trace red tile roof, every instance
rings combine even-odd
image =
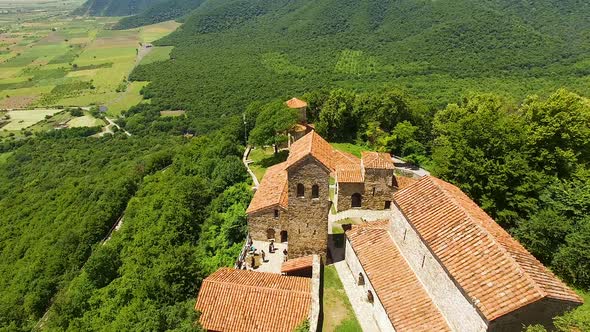
[[[289,108],[296,109],[300,108],[307,107],[308,104],[304,101],[296,98],[292,98],[285,103]]]
[[[259,332],[274,331],[291,332],[308,317],[311,304],[311,284],[310,279],[306,278],[286,276],[270,273],[222,268],[205,279],[200,289],[196,304],[195,309],[201,312],[200,322],[205,329],[209,330],[229,332],[246,332],[255,331]]]
[[[254,213],[267,208],[274,207],[281,207],[286,210],[288,203],[288,197],[287,190],[288,182],[286,168],[286,161],[268,168],[246,212],[249,214]]]
[[[394,169],[394,164],[391,156],[387,153],[382,153],[367,151],[362,151],[362,163],[365,168],[380,169]]]
[[[346,231],[346,235],[368,278],[395,329],[399,331],[451,331],[443,316],[431,300],[426,291],[395,245],[387,229],[388,221],[378,221],[359,225],[354,225],[351,230]]]
[[[312,268],[313,262],[313,257],[311,254],[310,256],[306,256],[288,260],[282,264],[281,271],[282,273],[286,273],[295,271],[308,268]]]
[[[314,131],[310,132],[292,144],[290,149],[286,168],[288,168],[309,156],[313,157],[330,170],[334,169],[333,147],[319,135]]]
[[[583,300],[571,290],[538,261],[457,187],[428,175],[416,183],[394,194],[396,203],[430,248],[456,281],[468,294],[485,317],[490,321],[543,298],[550,298],[579,303]]]
[[[395,175],[397,186],[395,186],[399,189],[403,189],[417,182],[420,179],[412,178],[400,175]]]

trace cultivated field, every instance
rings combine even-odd
[[[61,109],[68,107],[81,107],[93,105],[105,105],[108,109],[108,115],[117,116],[123,111],[142,102],[141,90],[148,82],[127,82],[127,78],[133,68],[141,62],[147,63],[169,59],[171,48],[148,47],[137,53],[141,46],[154,41],[174,31],[180,25],[175,22],[165,22],[144,27],[122,31],[110,30],[111,26],[117,22],[118,18],[73,17],[68,15],[72,10],[81,4],[84,0],[0,0],[0,110],[35,109],[13,113],[19,118],[2,127],[2,131],[17,131],[31,126],[53,113],[36,109]],[[89,124],[97,119],[83,117],[72,120],[73,126]]]
[[[56,113],[60,112],[60,110],[52,109],[37,109],[33,110],[11,111],[7,113],[10,121],[6,125],[2,127],[2,130],[11,131],[19,131],[23,129],[33,125],[43,120],[48,116],[51,116]]]

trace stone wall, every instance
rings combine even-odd
[[[280,237],[281,231],[288,231],[288,212],[281,208],[270,208],[259,211],[248,216],[248,227],[249,233],[253,240],[266,241],[268,240],[267,231],[270,229],[274,230],[275,234],[274,240],[278,242],[281,241]],[[278,210],[279,218],[275,218],[275,210]]]
[[[309,316],[308,321],[309,321],[310,331],[311,332],[321,331],[320,321],[320,317],[322,310],[322,304],[321,300],[322,296],[321,291],[322,291],[321,287],[322,269],[321,260],[318,255],[313,255],[312,271],[311,280],[311,304]]]
[[[365,170],[364,178],[365,184],[364,183],[365,193],[363,196],[363,209],[380,210],[385,209],[385,202],[387,201],[392,202],[394,189],[393,184],[393,180],[394,174],[393,170],[369,169]]]
[[[368,291],[372,292],[374,296],[373,307],[373,313],[372,311],[373,318],[377,324],[381,332],[394,332],[395,330],[384,308],[367,275],[353,249],[348,239],[346,239],[345,254],[345,260],[354,277],[357,282],[357,287],[363,288],[363,293],[368,295]],[[359,274],[363,275],[364,285],[358,285]],[[363,301],[368,301],[366,295],[365,296]]]
[[[337,191],[335,195],[337,202],[336,206],[338,212],[349,210],[352,208],[351,199],[352,195],[356,193],[360,193],[364,197],[364,183],[337,183]]]
[[[535,324],[543,324],[549,332],[555,329],[552,321],[553,317],[560,315],[569,310],[573,309],[577,304],[569,302],[550,299],[546,298],[523,307],[507,315],[501,317],[495,320],[490,323],[488,331],[495,332],[504,332],[521,331],[523,326]]]
[[[327,169],[313,157],[309,156],[288,169],[288,233],[289,241],[288,258],[290,259],[313,254],[319,254],[324,260],[327,252],[328,226],[328,216],[331,205],[329,197],[329,170]],[[302,184],[305,189],[305,193],[304,197],[297,197],[297,188],[298,184]],[[319,198],[312,198],[312,185],[318,185],[319,189]]]
[[[432,300],[442,314],[453,331],[470,332],[485,331],[487,327],[487,322],[457,285],[440,263],[423,242],[419,235],[405,218],[398,208],[394,207],[391,213],[391,222],[389,231],[397,247],[417,277],[421,282]]]

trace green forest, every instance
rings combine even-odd
[[[240,159],[247,141],[258,145],[283,142],[282,132],[297,118],[283,109],[282,102],[296,96],[309,102],[308,115],[320,133],[331,142],[349,143],[402,156],[461,188],[547,266],[590,302],[590,58],[590,4],[581,0],[518,2],[506,0],[381,0],[298,0],[220,0],[198,1],[89,1],[74,14],[132,15],[120,21],[118,29],[181,17],[185,25],[155,44],[174,47],[169,60],[138,66],[128,79],[152,82],[141,91],[147,102],[127,110],[117,122],[133,135],[118,133],[100,138],[89,137],[96,129],[70,129],[3,140],[0,149],[0,331],[199,331],[193,306],[201,280],[220,266],[232,266],[245,238],[246,208],[251,198],[250,180]],[[555,320],[558,331],[590,331],[590,306],[586,305]],[[176,118],[160,116],[162,110],[184,110],[187,114]],[[110,233],[117,220],[122,228]]]

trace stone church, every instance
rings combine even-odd
[[[411,183],[412,179],[395,175],[392,159],[388,154],[372,152],[363,152],[362,158],[336,150],[315,131],[311,131],[291,145],[290,152],[287,160],[268,169],[247,210],[250,237],[255,240],[265,241],[273,239],[279,242],[289,242],[289,259],[319,253],[324,259],[327,251],[328,227],[328,215],[332,206],[338,211],[353,209],[372,209],[383,210],[391,208],[393,193],[403,185]],[[332,189],[334,198],[331,199],[330,178],[336,179]]]

